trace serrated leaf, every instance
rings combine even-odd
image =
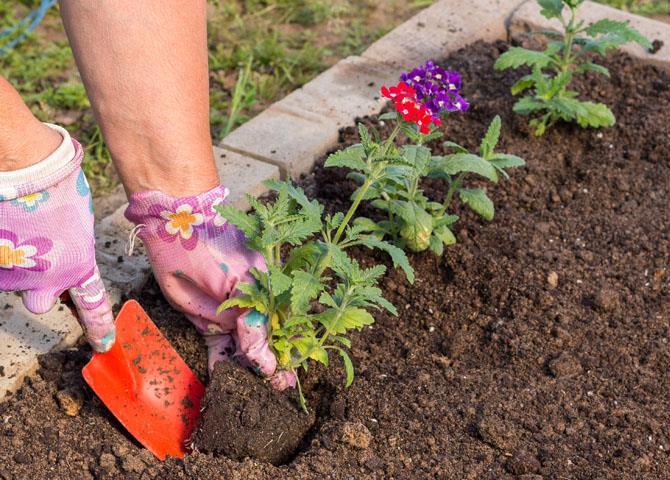
[[[406,145],[401,150],[404,158],[411,164],[413,168],[420,172],[424,171],[427,167],[431,159],[431,151],[425,147],[414,145]]]
[[[306,356],[327,366],[329,362],[327,352],[323,346],[319,345],[319,341],[313,337],[299,337],[290,341],[297,349],[301,355]]]
[[[378,225],[372,220],[368,218],[364,217],[357,217],[354,221],[354,225],[361,228],[360,233],[367,232],[376,232],[383,231],[385,230]]]
[[[283,273],[280,266],[275,265],[271,265],[268,267],[269,273],[270,283],[272,287],[272,293],[276,296],[280,295],[284,292],[291,288],[292,282],[291,277]]]
[[[366,149],[370,147],[371,141],[369,132],[366,126],[362,123],[358,123],[358,127],[359,135],[361,142],[361,143]]]
[[[317,297],[324,287],[319,278],[308,272],[298,270],[293,273],[293,281],[291,289],[291,307],[294,313],[306,312],[309,308],[309,302],[313,299]]]
[[[478,156],[473,154],[465,154],[460,153],[448,155],[443,157],[444,161],[440,163],[440,167],[446,174],[453,175],[463,172],[469,172],[478,174],[496,183],[498,182],[498,176],[494,167],[489,162]]]
[[[459,196],[462,202],[466,204],[474,211],[487,220],[492,220],[494,216],[494,205],[484,190],[478,188],[474,189],[459,189]]]
[[[511,88],[512,95],[516,95],[534,86],[535,83],[533,77],[530,75],[525,75],[518,80]]]
[[[580,64],[577,70],[578,73],[582,73],[587,71],[591,71],[605,76],[610,77],[610,73],[608,69],[601,65],[591,62],[585,62]]]
[[[400,267],[405,274],[408,281],[412,284],[414,283],[414,271],[410,264],[405,252],[401,249],[389,243],[372,236],[368,236],[360,240],[361,244],[366,246],[372,249],[376,248],[385,252],[391,257],[394,267]]]
[[[329,155],[325,163],[325,167],[345,167],[353,170],[366,171],[367,167],[365,160],[365,149],[363,145],[354,145]]]
[[[229,222],[241,230],[247,238],[253,238],[259,235],[261,226],[257,217],[252,214],[248,214],[230,205],[218,205],[213,208]]]
[[[540,5],[541,9],[541,13],[544,17],[548,19],[557,18],[561,17],[564,5],[562,0],[538,0],[538,4]]]
[[[546,53],[527,49],[520,47],[513,47],[499,56],[494,65],[495,70],[504,70],[510,68],[515,69],[522,66],[526,66],[542,68],[546,67],[554,61],[551,55]]]
[[[592,24],[584,30],[591,38],[600,35],[606,35],[612,43],[617,43],[622,44],[630,42],[635,42],[647,49],[653,48],[651,42],[635,28],[631,27],[629,21],[619,21],[608,19],[602,19]]]
[[[578,124],[582,127],[605,127],[614,125],[616,121],[614,114],[607,105],[601,103],[585,102],[580,102],[582,108],[578,111],[577,118]]]
[[[391,111],[393,112],[388,112],[381,114],[378,118],[378,119],[383,121],[388,120],[397,120],[398,116],[397,112]]]
[[[348,348],[352,347],[351,346],[351,340],[346,337],[335,335],[331,335],[330,338],[331,339],[340,343],[344,345]]]
[[[329,309],[317,316],[318,321],[324,326],[329,333],[340,334],[345,334],[348,330],[353,329],[361,330],[363,327],[374,324],[374,319],[371,314],[362,308],[352,307],[348,307],[343,310]]]
[[[246,309],[249,308],[256,308],[258,311],[258,307],[265,308],[256,300],[249,296],[245,295],[241,295],[239,296],[230,298],[225,301],[219,305],[216,311],[217,316],[226,310],[234,307]]]
[[[485,135],[481,142],[480,147],[480,152],[482,157],[486,159],[492,154],[494,150],[498,143],[500,135],[501,127],[501,119],[499,115],[496,115],[489,126]]]
[[[525,96],[520,99],[515,103],[513,107],[513,111],[520,114],[525,115],[542,110],[546,109],[546,102],[534,98],[529,96]]]

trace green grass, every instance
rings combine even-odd
[[[611,6],[637,14],[644,15],[666,15],[670,14],[670,0],[596,0],[600,3],[606,4]]]
[[[375,0],[209,0],[209,51],[211,92],[210,113],[213,141],[217,141],[227,132],[248,120],[272,103],[305,83],[343,57],[361,53],[368,45],[421,8],[428,6],[435,0],[417,0],[413,2],[390,0],[379,2]],[[101,194],[119,182],[114,175],[109,154],[93,116],[60,22],[57,8],[53,8],[33,35],[25,42],[0,59],[0,72],[17,88],[36,116],[42,120],[61,123],[86,145],[88,154],[84,166],[95,192]],[[0,28],[11,25],[37,5],[40,0],[0,0]]]

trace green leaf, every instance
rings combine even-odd
[[[455,149],[458,153],[469,153],[469,151],[464,147],[458,144],[451,141],[446,141],[442,143],[443,147],[446,147]]]
[[[363,327],[374,324],[374,319],[370,313],[363,309],[355,307],[349,307],[343,310],[329,309],[317,316],[318,321],[324,326],[329,333],[340,334],[345,334],[350,329],[354,329],[361,330]]]
[[[394,267],[400,267],[405,274],[408,281],[412,284],[414,283],[414,271],[410,264],[405,252],[401,249],[389,243],[372,236],[361,239],[361,244],[366,246],[371,249],[378,249],[384,251],[391,257]]]
[[[496,183],[498,182],[498,176],[494,167],[489,162],[478,156],[473,154],[453,154],[443,157],[444,160],[439,167],[446,173],[450,175],[454,175],[463,172],[469,172],[478,174]]]
[[[483,158],[488,159],[489,155],[492,154],[499,140],[501,128],[501,119],[499,115],[496,115],[489,126],[485,135],[481,142],[480,147],[480,153]]]
[[[337,350],[341,357],[345,368],[345,373],[346,377],[345,386],[346,388],[350,387],[353,382],[354,378],[354,369],[352,361],[348,354],[342,349],[337,348]]]
[[[319,345],[319,341],[314,337],[310,336],[300,337],[291,340],[291,342],[297,349],[301,355],[306,356],[327,366],[328,366],[328,356],[327,352],[323,346]]]
[[[548,19],[557,18],[561,17],[563,8],[564,6],[562,0],[537,0],[541,8],[541,13],[544,17]]]
[[[364,217],[357,217],[354,221],[355,226],[361,227],[361,232],[384,232],[384,229],[379,226],[372,220],[368,218]]]
[[[292,282],[291,277],[285,274],[281,271],[281,267],[274,265],[268,265],[270,283],[272,287],[272,293],[276,296],[280,295],[284,292],[291,288]]]
[[[370,147],[371,143],[371,140],[369,132],[366,126],[362,123],[358,123],[358,127],[359,135],[361,142],[361,143],[366,149]]]
[[[577,70],[577,73],[582,73],[587,71],[591,71],[596,73],[601,74],[609,78],[610,74],[609,70],[605,67],[595,63],[591,62],[585,62],[580,64]]]
[[[616,120],[614,115],[607,105],[601,103],[585,102],[578,102],[582,105],[577,114],[577,122],[582,127],[606,127],[615,125]]]
[[[643,35],[636,29],[630,26],[630,21],[617,21],[609,19],[601,19],[585,29],[586,34],[592,37],[605,34],[612,43],[624,44],[630,42],[635,42],[646,49],[652,49],[651,41]]]
[[[494,205],[484,190],[476,188],[477,189],[460,189],[459,192],[460,199],[474,211],[487,220],[492,220],[494,216]]]
[[[334,341],[336,341],[344,345],[348,348],[352,347],[351,346],[351,340],[345,337],[336,335],[331,335],[330,338]]]
[[[261,226],[257,217],[252,214],[248,214],[228,204],[226,205],[220,205],[214,206],[214,209],[229,222],[239,228],[244,233],[247,238],[253,238],[259,235]]]
[[[367,167],[365,160],[365,148],[361,145],[353,145],[330,155],[325,162],[325,167],[344,167],[360,171],[366,171]]]
[[[293,284],[291,290],[291,307],[294,313],[299,313],[306,312],[309,308],[309,302],[313,299],[317,297],[324,288],[324,286],[319,278],[308,272],[298,270],[293,273]]]
[[[430,238],[429,248],[437,257],[442,256],[442,255],[444,251],[444,245],[442,241],[436,236],[433,234]]]
[[[525,115],[542,110],[547,108],[546,102],[537,99],[530,96],[525,96],[520,99],[515,103],[513,107],[513,111],[520,114]]]
[[[526,65],[526,66],[543,68],[551,64],[554,60],[551,55],[546,53],[527,49],[520,47],[512,47],[507,51],[500,55],[496,61],[494,67],[497,70],[504,70],[510,68],[516,69],[517,68]]]
[[[407,145],[402,148],[402,155],[417,171],[422,172],[426,169],[431,159],[431,151],[425,147],[414,145]]]
[[[217,315],[228,309],[237,307],[245,309],[248,308],[255,308],[260,311],[262,311],[258,309],[264,309],[264,307],[258,300],[246,295],[242,295],[230,298],[225,301],[219,305],[216,311]]]
[[[525,160],[520,157],[514,155],[506,154],[494,154],[489,161],[500,172],[507,178],[509,177],[505,169],[508,168],[518,167],[522,166],[526,164]]]
[[[445,245],[448,246],[456,244],[457,240],[455,236],[451,230],[447,226],[442,226],[434,231],[434,235]]]
[[[381,114],[378,118],[378,119],[383,121],[388,120],[397,120],[398,116],[397,112],[388,112]]]
[[[511,88],[512,95],[516,95],[534,86],[535,82],[531,75],[525,75],[518,80]]]

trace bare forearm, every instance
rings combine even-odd
[[[80,71],[96,115],[126,189],[130,193],[145,190],[160,190],[174,196],[194,195],[207,190],[219,183],[212,155],[209,122],[208,76],[206,34],[206,5],[204,0],[183,1],[175,0],[103,0],[92,2],[88,0],[62,0],[62,16]]]

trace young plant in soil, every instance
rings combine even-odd
[[[253,212],[246,213],[231,206],[220,206],[216,209],[229,221],[245,233],[249,248],[263,254],[268,271],[254,269],[250,271],[257,283],[238,284],[241,295],[221,303],[220,310],[233,307],[254,308],[269,318],[269,341],[278,361],[278,368],[297,373],[300,368],[307,370],[309,359],[328,365],[330,352],[337,352],[343,360],[347,387],[352,383],[354,376],[353,364],[346,350],[352,345],[346,334],[353,329],[361,329],[375,322],[369,309],[385,309],[396,316],[396,308],[383,297],[376,283],[385,272],[385,266],[379,265],[364,269],[345,252],[354,245],[380,249],[389,253],[395,265],[402,268],[410,282],[414,280],[412,268],[402,250],[371,235],[365,234],[363,228],[350,223],[366,192],[386,177],[388,168],[398,163],[383,151],[372,151],[358,157],[371,173],[368,180],[361,188],[346,214],[323,215],[323,206],[315,200],[310,201],[302,190],[286,182],[267,182],[278,193],[275,202],[263,203],[248,195]],[[298,388],[302,409],[308,411],[298,378]],[[290,252],[283,259],[283,252],[291,248]]]
[[[499,57],[495,64],[496,70],[529,66],[533,72],[524,76],[511,87],[512,94],[517,95],[523,92],[531,92],[518,100],[514,106],[514,111],[523,115],[533,115],[530,124],[536,136],[540,136],[559,120],[570,122],[576,121],[582,128],[612,126],[615,122],[615,116],[606,104],[577,99],[578,93],[569,89],[574,76],[590,71],[610,77],[607,68],[591,61],[593,55],[605,55],[608,51],[630,42],[635,42],[647,49],[652,47],[651,42],[627,22],[603,19],[589,25],[577,18],[577,9],[584,0],[537,0],[541,7],[541,14],[548,19],[559,19],[563,28],[563,32],[545,31],[540,33],[550,38],[544,51],[536,51],[514,46]],[[563,14],[567,6],[568,16]]]
[[[457,72],[447,71],[431,62],[408,73],[402,74],[399,85],[382,88],[382,95],[392,100],[396,111],[382,115],[379,119],[396,121],[395,128],[384,142],[380,142],[378,133],[374,131],[374,141],[365,128],[359,127],[361,142],[331,156],[325,166],[347,167],[353,171],[348,175],[365,187],[369,174],[359,157],[369,150],[382,150],[394,160],[395,165],[390,167],[384,179],[373,188],[368,188],[366,197],[374,207],[386,212],[387,218],[378,222],[362,217],[356,219],[354,224],[382,239],[388,237],[401,248],[416,252],[430,248],[435,254],[441,255],[445,247],[457,242],[450,227],[459,217],[447,213],[455,195],[485,219],[490,220],[495,216],[493,203],[482,188],[464,188],[463,183],[468,173],[475,173],[493,182],[498,183],[498,172],[507,177],[505,169],[526,164],[520,157],[495,152],[501,129],[501,118],[496,116],[481,143],[479,156],[452,142],[445,142],[445,145],[455,149],[456,153],[445,156],[433,156],[431,151],[425,144],[442,136],[441,132],[431,130],[431,125],[441,125],[441,116],[454,111],[465,111],[469,104],[460,96],[461,79]],[[420,187],[421,181],[427,177],[439,178],[447,181],[448,189],[443,202],[431,201]],[[401,147],[395,147],[394,140],[401,131],[411,143]],[[353,195],[358,196],[358,189]]]

